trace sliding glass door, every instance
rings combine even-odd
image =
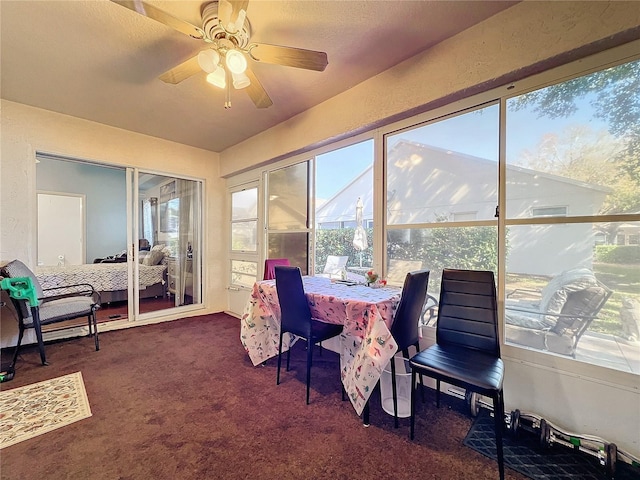
[[[193,180],[89,162],[37,152],[38,226],[38,265],[32,266],[42,284],[48,287],[74,283],[89,283],[100,293],[102,307],[98,312],[98,322],[135,321],[139,315],[151,319],[153,312],[202,304],[202,181]]]
[[[202,303],[202,281],[201,277],[202,247],[202,183],[198,181],[150,173],[140,172],[137,178],[137,197],[133,214],[135,227],[132,232],[134,250],[133,261],[134,270],[139,281],[136,285],[135,297],[138,298],[139,313],[144,314],[155,311]],[[163,283],[157,282],[158,274],[162,276]]]

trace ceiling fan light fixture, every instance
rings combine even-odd
[[[198,64],[202,70],[208,73],[213,73],[218,67],[220,60],[220,55],[216,50],[212,49],[207,49],[202,51],[198,55]]]
[[[214,71],[208,74],[206,78],[208,82],[217,87],[224,89],[226,85],[226,77],[224,69],[218,66]]]
[[[235,74],[237,73],[232,73],[233,81],[233,85],[235,89],[242,89],[247,87],[251,84],[250,80],[246,74],[245,73]]]
[[[247,68],[247,60],[245,56],[238,50],[234,49],[229,49],[226,54],[226,63],[227,67],[231,73],[238,74],[244,73]]]

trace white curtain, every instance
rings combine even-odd
[[[145,199],[142,201],[143,207],[142,238],[147,239],[154,246],[157,242],[157,198],[153,197],[149,199]]]

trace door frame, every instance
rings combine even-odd
[[[36,193],[37,230],[38,234],[36,249],[37,264],[40,265],[40,217],[41,195],[46,195],[52,197],[64,197],[72,199],[80,199],[80,214],[80,254],[82,263],[86,262],[86,194],[76,194],[72,193],[42,190],[37,190]],[[68,213],[65,213],[65,217],[68,218]],[[60,261],[65,261],[65,258]]]

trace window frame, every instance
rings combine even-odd
[[[262,268],[260,264],[261,233],[261,222],[260,218],[261,204],[260,186],[258,180],[230,187],[227,193],[228,197],[229,239],[228,282],[233,288],[250,290],[251,287],[234,282],[234,276],[233,261],[240,261],[254,263],[256,270],[256,276],[255,280],[258,280]],[[233,250],[233,223],[252,221],[256,220],[256,247],[255,251],[249,250]],[[237,220],[233,220],[233,194],[238,192],[255,189],[257,202],[256,215],[255,219],[250,217]]]

